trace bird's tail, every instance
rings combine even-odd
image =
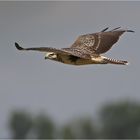
[[[123,65],[127,65],[130,64],[126,61],[122,60],[118,60],[105,57],[102,59],[107,62],[105,63],[114,64]]]

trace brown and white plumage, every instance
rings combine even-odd
[[[127,61],[111,59],[103,56],[101,54],[106,52],[111,49],[112,46],[118,41],[120,36],[125,32],[135,32],[131,30],[127,30],[119,29],[120,27],[117,28],[113,29],[114,30],[107,31],[108,28],[103,29],[101,32],[93,33],[92,34],[80,35],[72,45],[68,48],[63,48],[59,49],[46,47],[32,48],[24,48],[20,47],[16,42],[15,45],[18,50],[32,50],[37,51],[46,52],[45,58],[68,64],[76,65],[93,64],[118,64],[125,65],[129,63]]]

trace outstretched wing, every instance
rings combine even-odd
[[[118,27],[110,31],[106,31],[108,28],[103,29],[101,32],[90,34],[82,35],[78,37],[76,41],[72,44],[71,48],[78,48],[82,50],[86,50],[88,52],[86,53],[95,54],[101,54],[107,52],[118,40],[121,35],[125,32],[135,32],[131,30],[126,30],[118,29],[121,27]]]
[[[18,43],[15,43],[15,45],[18,50],[29,51],[30,50],[44,52],[53,52],[59,54],[71,55],[82,58],[87,59],[91,59],[91,56],[90,55],[85,53],[85,52],[80,50],[77,48],[65,48],[59,49],[47,47],[43,47],[33,48],[22,48],[21,45],[20,47]]]

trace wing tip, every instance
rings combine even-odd
[[[122,28],[120,27],[121,26],[117,27],[109,31],[118,31],[118,29]],[[134,33],[136,31],[130,30],[124,30],[124,32],[130,32]],[[108,30],[110,28],[108,27],[107,27],[100,32],[104,32]]]
[[[24,50],[24,48],[22,48],[16,41],[15,43],[15,47],[19,50]]]
[[[130,32],[134,33],[136,31],[130,30],[126,30],[126,32]]]
[[[110,28],[108,27],[105,28],[100,32],[104,32],[108,30]]]
[[[122,30],[122,31],[124,30],[122,29],[119,28],[121,28],[122,27],[116,27],[118,28],[114,28],[114,29],[110,31],[120,31]],[[127,29],[125,30],[124,31],[124,32],[130,32],[134,33],[135,31]],[[120,30],[119,30],[118,29],[121,29]]]

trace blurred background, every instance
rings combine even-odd
[[[140,138],[140,96],[139,92],[140,86],[140,78],[139,74],[140,68],[140,54],[139,56],[140,49],[139,45],[140,21],[139,15],[140,11],[140,2],[65,2],[12,2],[0,2],[0,89],[0,138],[64,138],[62,139],[71,138]],[[65,47],[69,47],[79,35],[84,34],[97,32],[107,27],[112,29],[120,26],[124,29],[130,29],[135,31],[135,33],[125,33],[109,52],[104,55],[113,58],[118,58],[130,61],[130,66],[99,65],[75,66],[66,65],[48,60],[44,61],[44,54],[37,52],[19,52],[14,46],[14,42],[18,42],[22,47],[54,47],[58,48]]]

